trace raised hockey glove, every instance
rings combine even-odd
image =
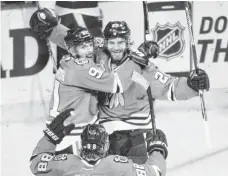
[[[200,69],[198,69],[198,74],[197,74],[196,70],[191,71],[189,76],[188,77],[187,82],[188,86],[192,88],[194,90],[198,92],[200,90],[207,90],[207,92],[210,88],[210,83],[209,78],[207,74],[204,70]]]
[[[65,136],[66,135],[70,134],[70,133],[73,129],[76,126],[73,124],[72,123],[66,126],[64,125],[64,121],[69,117],[71,116],[71,111],[75,110],[73,108],[69,108],[71,109],[68,109],[59,114],[49,125],[47,125],[46,129],[43,131],[46,137],[54,144],[59,144]]]
[[[156,42],[150,41],[145,41],[145,42],[141,44],[138,48],[139,49],[131,52],[132,58],[133,61],[140,65],[144,66],[148,66],[149,64],[149,58],[156,58],[158,55],[158,44]]]
[[[139,51],[144,54],[146,58],[152,58],[150,57],[157,58],[159,49],[159,47],[157,43],[153,41],[145,41],[145,42],[141,44],[138,48]]]
[[[50,36],[52,31],[54,27],[58,25],[59,21],[59,17],[55,12],[55,11],[49,8],[42,8],[44,9],[40,9],[34,12],[30,19],[30,23],[29,21],[30,26],[37,35],[42,39],[46,39]]]
[[[167,141],[166,136],[163,131],[162,131],[158,129],[157,128],[155,136],[152,131],[148,131],[146,135],[147,147],[147,151],[149,155],[153,153],[151,152],[157,151],[161,153],[164,157],[166,159],[168,155],[168,151],[167,147],[168,145]]]

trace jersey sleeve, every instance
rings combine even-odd
[[[141,72],[141,70],[139,66],[132,61],[127,60],[127,65],[126,62],[121,65],[117,70],[117,71],[113,73],[105,72],[104,68],[101,67],[103,66],[95,66],[95,65],[87,69],[74,70],[64,71],[66,75],[67,79],[65,82],[70,85],[75,86],[81,86],[81,87],[99,91],[103,92],[114,93],[122,93],[129,88],[129,87],[132,83],[131,77],[132,75],[133,70],[135,70]],[[68,28],[60,24],[59,23],[53,30],[49,39],[54,43],[64,49],[66,49],[66,44],[65,46],[64,38],[68,29]],[[75,80],[74,74],[80,75],[80,78],[76,79]]]
[[[44,176],[62,176],[64,171],[71,167],[72,163],[76,164],[75,163],[75,156],[66,154],[54,155],[54,153],[55,145],[54,145],[48,141],[44,136],[38,143],[36,147],[33,152],[33,155],[30,160],[30,168],[31,172],[35,175]]]
[[[147,162],[143,165],[145,168],[147,175],[161,176],[165,176],[166,174],[167,164],[166,166],[166,161],[163,156],[160,152],[153,152],[149,157],[147,160]]]
[[[185,77],[174,77],[161,71],[158,67],[153,64],[148,68],[144,70],[143,71],[142,76],[146,78],[146,79],[149,83],[151,88],[153,98],[162,100],[167,99],[172,101],[179,100],[186,100],[195,96],[197,96],[197,92],[190,88],[187,84],[187,78]]]
[[[166,172],[166,162],[163,156],[160,152],[153,152],[148,159],[146,163],[141,165],[139,164],[134,163],[126,157],[117,155],[115,156],[112,162],[112,168],[115,169],[115,172],[118,173],[123,176],[165,176]]]
[[[92,90],[111,93],[122,93],[126,90],[128,89],[132,82],[131,78],[133,70],[138,70],[141,68],[132,62],[129,62],[129,64],[125,64],[118,69],[114,72],[106,72],[104,67],[102,64],[98,65],[94,63],[95,64],[88,64],[81,67],[79,69],[75,68],[59,68],[56,76],[57,80],[62,81],[65,85],[74,86],[80,87]],[[75,64],[77,63],[72,63]]]
[[[58,24],[53,30],[49,38],[49,40],[58,46],[64,49],[67,49],[64,41],[64,38],[66,35],[68,28],[62,25],[63,24]]]
[[[161,154],[162,153],[157,152],[153,152],[148,159],[146,163],[141,165],[139,164],[134,163],[130,160],[129,164],[130,166],[130,167],[126,169],[125,174],[124,176],[147,176],[165,176],[166,172],[166,162],[164,158]]]

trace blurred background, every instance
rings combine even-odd
[[[34,1],[1,1],[1,168],[1,174],[8,176],[18,175],[31,176],[28,164],[31,153],[42,133],[45,124],[44,117],[48,115],[49,102],[54,79],[53,62],[49,55],[46,41],[41,40],[29,29],[29,20],[33,12],[38,9],[38,5],[55,9],[61,17],[61,23],[70,28],[80,26],[87,27],[95,37],[102,37],[102,32],[105,26],[109,21],[118,20],[126,21],[131,29],[131,37],[134,42],[133,47],[137,47],[144,41],[145,31],[145,22],[143,5],[142,1],[42,1],[38,3]],[[205,140],[204,128],[200,106],[200,101],[198,97],[184,102],[176,102],[156,101],[155,108],[158,126],[166,132],[169,142],[168,175],[193,175],[198,176],[226,175],[226,168],[228,161],[228,56],[228,1],[194,1],[191,8],[194,34],[198,58],[199,66],[207,71],[211,82],[211,91],[204,94],[205,98],[209,121],[208,122],[213,149],[209,149]],[[148,10],[151,38],[159,44],[159,57],[154,62],[165,72],[179,76],[186,76],[192,67],[191,54],[187,24],[183,2],[175,1],[164,2],[156,1],[148,1]],[[57,63],[65,52],[51,44]]]

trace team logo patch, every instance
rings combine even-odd
[[[55,161],[58,161],[67,160],[67,158],[68,154],[60,154],[53,157],[54,162]]]
[[[124,163],[128,163],[129,162],[128,158],[123,156],[117,155],[114,157],[114,161],[117,162]]]
[[[175,24],[166,23],[165,25],[161,25],[157,23],[156,27],[153,30],[152,28],[152,33],[155,41],[158,43],[159,47],[159,56],[157,57],[163,58],[167,60],[173,59],[173,58],[177,57],[184,51],[185,45],[183,34],[183,32],[185,28],[182,26],[181,26],[180,22],[178,22]]]

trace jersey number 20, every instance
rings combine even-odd
[[[166,84],[167,80],[168,82],[168,77],[164,75],[164,74],[160,72],[156,72],[155,75],[155,79],[159,80],[161,83]]]

